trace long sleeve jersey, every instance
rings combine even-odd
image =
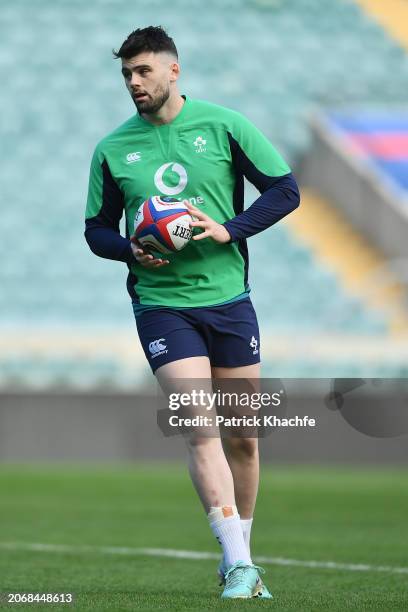
[[[132,300],[142,305],[178,307],[206,306],[219,304],[232,299],[248,290],[248,251],[245,239],[275,224],[299,205],[299,191],[289,167],[265,136],[241,114],[223,107],[184,96],[185,101],[180,112],[169,124],[155,125],[136,114],[100,142],[96,148],[91,166],[86,214],[86,238],[92,251],[100,256],[125,262],[129,268],[127,287]],[[189,201],[226,227],[232,238],[228,244],[218,244],[211,240],[191,241],[184,250],[166,255],[171,264],[154,270],[143,268],[133,257],[129,237],[134,231],[134,220],[139,206],[151,195],[165,195]],[[250,207],[244,210],[244,176],[258,189],[261,195]],[[126,237],[120,236],[119,223],[124,211],[126,218]]]

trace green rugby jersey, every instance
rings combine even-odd
[[[86,215],[88,225],[99,219],[99,226],[110,227],[119,233],[119,220],[125,210],[127,239],[134,231],[134,219],[139,206],[151,195],[172,196],[176,198],[187,199],[219,223],[227,222],[244,210],[244,175],[260,189],[252,177],[257,173],[262,177],[281,177],[291,172],[289,167],[265,136],[241,114],[221,106],[183,96],[186,100],[179,114],[168,124],[153,125],[137,114],[133,116],[99,143],[92,159]],[[102,255],[127,262],[129,266],[128,289],[133,300],[143,305],[163,305],[173,307],[195,307],[219,304],[238,296],[248,289],[248,256],[245,238],[221,245],[210,239],[191,241],[182,251],[165,255],[171,264],[155,269],[147,269],[138,264],[131,254],[128,241],[123,238],[123,251],[120,255],[107,253]]]

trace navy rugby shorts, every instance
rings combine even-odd
[[[136,319],[138,334],[147,359],[153,372],[167,363],[195,356],[208,356],[212,367],[236,367],[254,364],[260,362],[260,342],[257,318],[250,297],[232,303],[215,306],[177,309],[162,307],[144,311]]]

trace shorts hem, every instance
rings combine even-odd
[[[164,363],[160,363],[159,365],[153,364],[149,361],[148,362],[153,373],[154,374],[156,370],[163,366],[180,360],[187,359],[195,357],[201,357],[201,356],[209,358],[208,354],[206,353],[199,353],[201,354],[196,354],[178,357],[164,361]]]
[[[261,363],[261,359],[256,360],[258,361],[253,361],[249,362],[247,361],[240,363],[228,364],[230,363],[224,364],[214,363],[210,361],[211,367],[230,368],[243,367],[253,365],[257,365],[255,364]]]

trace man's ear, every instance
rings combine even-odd
[[[177,80],[180,74],[180,65],[176,62],[172,62],[170,65],[170,81],[174,82],[175,81]]]

